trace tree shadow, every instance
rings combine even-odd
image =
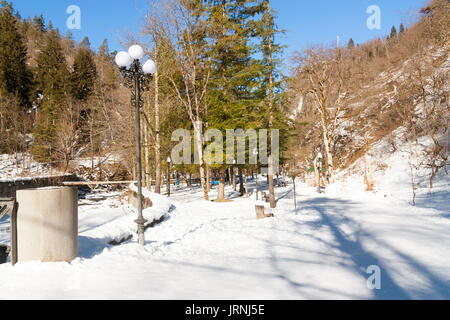
[[[282,200],[286,198],[286,197],[292,193],[293,195],[293,189],[292,189],[288,191],[281,195],[282,196],[277,197],[276,202],[277,203]]]
[[[445,215],[447,218],[450,214],[449,203],[450,193],[447,191],[433,191],[427,194],[419,195],[416,199],[416,206],[421,208],[430,209],[435,209],[441,211],[448,211]]]
[[[106,249],[113,247],[112,245],[108,244],[105,239],[85,237],[86,236],[78,236],[78,257],[86,259],[90,259],[102,253]]]
[[[374,254],[364,249],[362,242],[363,238],[370,238],[370,235],[363,231],[358,223],[342,215],[339,216],[339,211],[343,211],[354,203],[350,201],[338,200],[332,200],[325,198],[319,198],[316,200],[311,200],[303,202],[305,206],[318,212],[320,216],[320,224],[327,226],[332,233],[336,241],[336,244],[327,244],[342,252],[346,255],[352,267],[361,277],[365,281],[369,276],[366,271],[369,266],[379,266],[382,271],[382,288],[379,290],[373,290],[374,298],[382,300],[402,300],[411,298],[407,292],[399,285],[395,281],[386,267]],[[339,226],[343,224],[350,225],[352,230],[354,230],[353,236],[355,240],[351,239]],[[328,212],[334,212],[330,215]]]
[[[379,266],[382,271],[382,288],[379,290],[374,290],[374,299],[387,300],[392,300],[411,299],[418,296],[422,299],[446,298],[450,297],[450,283],[441,279],[432,272],[422,263],[412,257],[405,254],[383,241],[364,231],[360,224],[349,218],[344,215],[346,210],[353,206],[361,204],[349,201],[324,198],[317,198],[312,200],[302,201],[303,209],[314,210],[319,214],[320,220],[311,223],[316,227],[326,226],[332,233],[336,241],[335,243],[326,242],[316,237],[315,238],[331,248],[336,249],[342,252],[348,257],[350,264],[355,271],[360,274],[362,279],[366,279],[370,276],[366,273],[367,267],[374,265]],[[423,288],[419,291],[415,290],[409,293],[397,283],[385,263],[381,260],[372,252],[365,249],[363,245],[363,240],[369,240],[374,242],[384,249],[389,250],[426,279],[429,284],[428,288]],[[344,225],[349,226],[352,231],[350,235],[346,234],[341,227]]]

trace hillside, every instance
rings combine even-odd
[[[450,107],[450,50],[448,32],[450,25],[450,6],[448,1],[430,1],[430,7],[423,9],[421,19],[399,34],[346,48],[332,48],[314,47],[298,54],[295,74],[290,83],[290,96],[296,130],[292,140],[294,146],[299,144],[300,148],[292,148],[290,160],[300,173],[314,166],[314,160],[320,153],[324,158],[324,165],[329,175],[345,170],[341,175],[358,166],[360,177],[364,180],[365,172],[361,169],[368,155],[378,164],[375,170],[390,167],[389,160],[383,157],[401,152],[412,162],[412,168],[404,168],[407,172],[428,171],[428,186],[432,188],[434,179],[439,172],[448,170]]]

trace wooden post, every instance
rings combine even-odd
[[[293,179],[293,186],[294,198],[294,202],[295,210],[297,209],[297,205],[296,190],[296,185],[295,178],[296,180],[295,176],[291,179]]]

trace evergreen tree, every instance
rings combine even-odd
[[[262,120],[263,128],[274,129],[279,129],[282,135],[286,135],[287,122],[286,118],[282,111],[283,83],[282,75],[279,71],[279,66],[281,62],[277,57],[281,54],[283,47],[275,42],[277,34],[283,32],[277,28],[275,21],[275,15],[271,8],[270,0],[262,0],[263,16],[260,25],[261,47],[263,54],[262,63],[264,67],[263,77],[260,90],[264,108],[263,112],[259,113],[263,116]],[[270,202],[272,208],[276,208],[273,176],[270,172],[273,171],[269,162],[269,172],[268,178]],[[270,158],[280,156],[275,154],[270,149]],[[280,152],[283,147],[280,144]],[[283,137],[280,141],[284,141]]]
[[[210,89],[208,93],[208,126],[223,131],[230,129],[247,128],[251,127],[251,107],[254,103],[254,87],[257,68],[252,69],[253,61],[252,56],[254,49],[250,42],[250,30],[247,26],[251,16],[248,12],[249,1],[210,1],[208,9],[208,32],[213,44],[210,48],[209,55],[213,63]],[[228,165],[214,165],[213,168],[218,169],[220,173],[218,201],[224,200],[225,194],[225,172]],[[241,183],[241,194],[245,193]],[[235,154],[227,156],[234,158]]]
[[[73,71],[70,77],[71,94],[75,98],[82,101],[86,101],[88,97],[92,94],[97,76],[97,70],[92,51],[84,46],[80,46],[74,60]]]
[[[34,142],[32,152],[35,157],[38,161],[47,161],[52,160],[54,141],[55,143],[55,130],[59,114],[63,111],[67,104],[67,98],[69,73],[67,67],[66,61],[60,41],[60,38],[54,34],[49,34],[46,44],[37,57],[37,65],[35,79],[37,100],[40,104],[34,135]]]
[[[102,58],[110,58],[110,54],[109,50],[108,41],[107,39],[104,39],[100,46],[98,50],[98,56]]]
[[[47,27],[45,28],[49,31],[54,31],[54,29],[52,21],[49,21]]]
[[[105,88],[110,90],[115,88],[117,83],[117,69],[113,61],[114,53],[110,53],[107,39],[104,39],[98,50],[97,54],[99,58],[99,67],[98,72],[102,82],[102,84]]]
[[[43,16],[44,15],[39,15],[41,16],[35,16],[33,19],[33,24],[37,30],[41,31],[42,32],[46,32],[47,28],[46,30],[45,20]]]
[[[0,93],[7,94],[13,96],[21,106],[29,106],[29,96],[31,88],[32,80],[31,74],[27,67],[27,51],[25,39],[18,31],[18,23],[13,10],[12,6],[3,0],[0,4]]]
[[[89,48],[91,45],[89,38],[86,35],[86,38],[85,36],[80,44],[80,46]]]
[[[404,33],[405,32],[405,28],[403,23],[401,23],[400,26],[399,33],[400,35]]]
[[[353,39],[351,37],[348,43],[348,49],[352,49],[355,48],[355,44]]]
[[[258,101],[255,93],[257,88],[257,79],[263,68],[253,56],[256,51],[255,44],[251,40],[256,38],[255,22],[253,18],[257,13],[257,8],[252,6],[253,1],[226,1],[211,1],[208,10],[208,33],[213,43],[208,54],[213,62],[213,73],[211,77],[211,85],[208,96],[209,100],[208,121],[216,128],[230,129],[255,127],[255,113],[252,113]]]
[[[73,41],[73,34],[71,30],[68,30],[66,33],[65,39],[70,40],[68,41]]]
[[[398,34],[397,35],[397,30],[395,26],[392,26],[390,36],[390,37],[388,38],[393,39],[397,38]]]

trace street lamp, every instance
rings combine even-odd
[[[171,162],[172,162],[170,157],[168,157],[167,160],[167,166],[168,170],[167,179],[167,183],[168,197],[172,196],[171,195],[170,186],[170,178],[171,180],[170,176],[171,172],[170,173],[171,166]]]
[[[135,128],[136,150],[136,170],[138,193],[138,200],[137,204],[138,218],[136,221],[138,228],[138,241],[140,245],[145,245],[145,225],[146,221],[143,216],[142,189],[142,173],[141,150],[141,122],[140,118],[141,114],[141,109],[143,102],[141,98],[141,91],[145,91],[147,89],[152,76],[157,70],[155,62],[151,60],[148,60],[141,66],[140,60],[145,57],[144,49],[138,45],[134,45],[129,48],[128,52],[122,51],[117,54],[115,58],[115,62],[120,68],[121,73],[125,80],[125,84],[131,89],[133,89],[132,100],[135,110]]]

